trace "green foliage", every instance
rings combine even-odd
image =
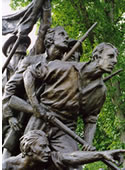
[[[52,28],[58,25],[63,26],[68,33],[70,37],[76,39],[80,39],[88,29],[93,23],[98,22],[97,26],[83,43],[83,56],[81,57],[81,61],[87,61],[90,59],[91,53],[94,47],[101,42],[109,42],[115,45],[119,49],[118,63],[116,67],[116,70],[123,68],[123,71],[118,75],[112,78],[112,80],[106,83],[108,89],[107,98],[103,108],[99,116],[96,133],[94,140],[94,144],[98,150],[125,148],[125,144],[121,140],[122,133],[125,132],[125,50],[125,17],[123,17],[124,11],[124,0],[64,0],[52,0]],[[11,6],[13,9],[17,9],[26,5],[31,1],[28,0],[11,0]],[[102,162],[85,165],[84,169],[87,170],[103,168],[106,170],[106,167]],[[78,122],[77,133],[83,138],[83,122],[79,117]],[[116,82],[119,86],[115,86]],[[80,146],[81,150],[83,148]]]
[[[10,3],[11,8],[14,10],[21,9],[21,8],[26,6],[32,1],[30,0],[11,0]]]
[[[84,166],[83,170],[93,170],[91,169],[95,170],[98,170],[103,167],[104,170],[107,170],[107,166],[103,163],[99,161],[97,162],[88,164]]]
[[[84,133],[83,135],[84,129],[84,125],[83,121],[81,117],[78,117],[77,123],[77,127],[76,131],[77,135],[79,135],[82,139],[84,137]],[[83,148],[84,147],[80,144],[77,145],[79,145],[79,149],[82,150]]]

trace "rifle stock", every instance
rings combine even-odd
[[[20,111],[28,113],[33,114],[33,109],[31,105],[29,103],[22,99],[14,95],[10,98],[9,102],[9,106],[14,109],[18,111]]]

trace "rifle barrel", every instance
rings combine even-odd
[[[18,37],[9,55],[5,63],[2,68],[2,74],[4,72],[12,57],[16,50],[18,46],[20,41],[20,37]]]
[[[68,59],[76,50],[80,45],[87,37],[88,35],[97,24],[97,22],[95,22],[88,30],[81,39],[77,41],[77,42],[73,47],[68,53],[62,60],[64,61],[68,60]]]
[[[120,72],[124,70],[123,69],[119,69],[119,70],[106,77],[105,77],[103,81],[106,82],[107,81],[114,76]]]

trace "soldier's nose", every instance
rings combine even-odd
[[[50,148],[48,146],[46,149],[47,154],[48,153],[50,153]]]
[[[65,39],[68,40],[70,38],[66,35],[65,34]]]
[[[117,62],[117,58],[114,58],[113,63],[116,64]]]

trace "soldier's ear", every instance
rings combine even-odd
[[[97,60],[98,59],[98,55],[94,55],[93,58],[93,60]]]
[[[94,56],[96,61],[97,60],[98,60],[102,58],[101,55],[96,55]]]

